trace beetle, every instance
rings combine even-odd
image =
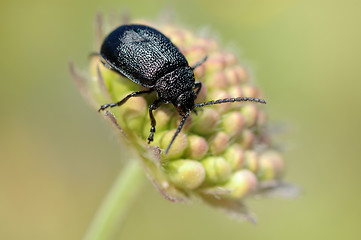
[[[202,87],[201,82],[195,81],[193,70],[207,60],[207,56],[192,67],[190,67],[185,57],[173,43],[167,37],[157,30],[151,27],[143,25],[121,25],[113,31],[104,39],[100,50],[101,62],[108,68],[128,78],[132,81],[148,89],[131,93],[119,101],[114,103],[105,104],[100,107],[98,111],[102,111],[106,109],[122,105],[130,98],[157,91],[158,97],[149,107],[149,115],[151,123],[150,133],[148,139],[148,144],[153,141],[155,130],[156,132],[156,121],[153,115],[153,111],[157,109],[163,103],[167,104],[172,103],[182,117],[183,117],[174,135],[165,152],[167,154],[174,141],[181,130],[186,120],[190,115],[191,111],[195,112],[195,108],[216,104],[231,102],[251,101],[266,104],[265,100],[256,98],[240,97],[215,100],[203,103],[195,103],[196,98]]]

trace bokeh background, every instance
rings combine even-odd
[[[0,0],[0,108],[0,239],[60,239],[81,239],[98,206],[127,159],[133,158],[98,114],[86,104],[71,80],[68,68],[69,59],[79,67],[86,70],[89,52],[93,51],[93,26],[95,13],[100,12],[107,14],[129,10],[133,18],[145,18],[156,21],[168,7],[173,9],[174,21],[197,31],[206,27],[229,49],[236,51],[241,60],[252,68],[254,78],[263,91],[268,101],[267,110],[271,121],[284,130],[276,140],[284,145],[287,164],[286,180],[297,184],[303,188],[303,194],[295,200],[275,199],[249,199],[248,204],[258,218],[258,226],[238,222],[221,213],[199,203],[185,205],[165,201],[148,181],[131,209],[117,239],[288,239],[359,239],[361,234],[360,148],[361,98],[361,1],[357,0],[293,0],[230,0],[214,1],[206,0],[150,1],[124,0],[120,1],[68,0],[44,0],[20,1]]]

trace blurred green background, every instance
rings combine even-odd
[[[272,122],[286,126],[286,130],[278,139],[286,149],[285,156],[288,166],[286,180],[301,185],[303,194],[296,200],[274,199],[249,199],[248,204],[258,219],[258,226],[238,222],[221,213],[199,203],[188,205],[165,201],[148,181],[130,211],[117,239],[296,239],[359,239],[361,234],[360,177],[361,70],[361,1],[353,0],[338,1],[306,0],[302,1],[280,0],[267,1],[235,0],[212,1],[207,0],[149,1],[102,1],[44,0],[20,1],[0,0],[1,45],[0,133],[0,239],[81,239],[95,211],[130,154],[124,149],[103,119],[86,104],[71,80],[67,62],[72,59],[77,66],[86,70],[88,61],[87,56],[93,49],[93,26],[95,14],[100,11],[107,15],[112,11],[119,12],[127,9],[134,18],[158,19],[164,9],[173,7],[175,21],[198,31],[207,26],[226,48],[237,51],[242,60],[253,68],[253,75],[268,100],[267,110]]]

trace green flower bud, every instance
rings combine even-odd
[[[227,79],[230,85],[235,86],[239,86],[241,82],[241,80],[238,75],[236,70],[234,69],[237,67],[231,67],[233,68],[228,68],[225,73],[227,77]]]
[[[199,111],[198,115],[194,120],[191,127],[192,131],[200,135],[209,135],[213,133],[216,129],[219,123],[220,117],[219,113],[214,109],[212,108],[205,108],[200,111]]]
[[[240,80],[241,83],[245,83],[247,82],[249,77],[248,76],[247,70],[244,67],[240,66],[235,66],[235,71],[237,76]]]
[[[192,46],[187,49],[187,55],[189,60],[188,61],[191,66],[195,64],[200,60],[204,58],[204,56],[208,53],[205,51],[207,51],[205,47],[204,46],[196,45],[194,46]],[[203,65],[203,71],[205,71],[205,67]]]
[[[188,136],[188,140],[189,144],[186,153],[187,158],[198,160],[203,158],[206,154],[208,150],[208,145],[205,139],[202,137],[195,135],[190,135],[192,136]]]
[[[99,61],[98,64],[96,68],[99,68],[99,71],[101,76],[108,91],[108,93],[111,97],[113,101],[117,101],[122,98],[119,97],[124,97],[129,94],[129,92],[137,90],[137,87],[135,83],[129,84],[127,84],[128,79],[123,76],[121,76],[113,71],[109,71],[109,69],[102,65],[99,65]],[[99,86],[99,83],[95,81],[95,84],[96,82]],[[94,71],[98,72],[98,69]]]
[[[154,112],[154,116],[156,120],[157,118],[157,131],[160,131],[165,130],[169,128],[169,123],[171,119],[172,115],[172,111],[168,108],[164,107],[160,107]],[[149,134],[149,125],[145,126],[147,127],[147,134]]]
[[[183,156],[184,153],[187,148],[188,144],[188,141],[186,136],[184,133],[180,132],[173,144],[167,155],[163,156],[168,160],[173,159],[178,159]],[[162,149],[166,149],[171,141],[173,137],[176,130],[171,130],[166,133],[163,137],[160,142],[160,148]]]
[[[229,139],[226,133],[222,132],[218,132],[210,138],[210,150],[213,155],[218,155],[222,153],[227,147],[228,145]]]
[[[284,164],[283,160],[281,156],[278,152],[274,151],[270,150],[272,151],[267,151],[261,154],[261,155],[259,159],[259,168],[258,175],[260,179],[265,180],[269,180],[280,179],[282,175],[284,168]]]
[[[155,135],[154,136],[154,141],[149,145],[163,147],[162,144],[163,139],[166,134],[169,134],[169,131],[167,130],[163,130],[165,131],[157,131]],[[146,126],[144,130],[144,133],[143,138],[147,138],[149,135],[149,126],[150,122],[149,120],[149,125],[147,121],[144,125]]]
[[[258,155],[255,151],[249,150],[244,153],[244,167],[248,169],[253,172],[257,172],[259,165],[259,160]]]
[[[126,103],[121,106],[123,107],[118,109],[121,113],[124,120],[126,121],[135,117],[136,117],[140,116],[144,118],[144,116],[146,113],[148,109],[148,105],[145,100],[144,98],[131,98],[133,99],[129,99]]]
[[[176,28],[169,26],[165,26],[163,32],[164,34],[168,35],[171,40],[175,45],[182,46],[187,42],[187,34],[186,32],[179,29],[174,29]],[[188,36],[189,38],[189,33]]]
[[[169,163],[167,167],[167,173],[171,182],[178,187],[189,190],[195,189],[200,186],[203,182],[205,178],[205,171],[201,163],[191,160],[177,160]]]
[[[242,147],[245,149],[251,149],[253,145],[255,139],[255,135],[254,135],[253,131],[252,131],[248,129],[244,129],[242,132]]]
[[[207,83],[207,86],[212,88],[213,89],[226,89],[229,87],[229,83],[226,74],[223,72],[217,72],[219,73],[214,73],[210,78]]]
[[[254,86],[250,85],[244,85],[243,88],[243,92],[245,97],[260,97],[257,95],[259,95],[258,91]]]
[[[229,190],[229,193],[225,196],[230,198],[239,199],[243,198],[247,195],[251,193],[256,190],[257,184],[258,182],[256,176],[251,171],[247,170],[242,170],[235,172],[223,186],[224,189]]]
[[[241,146],[237,144],[233,144],[232,146],[228,147],[224,155],[226,160],[230,165],[233,171],[239,170],[242,167],[244,159],[244,152]]]
[[[235,65],[237,63],[237,59],[235,55],[232,53],[225,53],[225,56],[224,57],[227,65],[230,66]]]
[[[244,116],[245,122],[248,127],[254,126],[256,123],[258,114],[258,110],[256,106],[253,104],[246,104],[248,105],[243,106],[241,110],[242,115]]]
[[[207,157],[207,158],[201,161],[206,173],[206,182],[210,184],[219,184],[225,181],[230,176],[231,172],[231,168],[229,164],[224,158],[220,157]]]
[[[222,118],[222,127],[224,131],[229,137],[234,138],[239,138],[241,135],[243,127],[244,129],[245,121],[243,115],[238,112],[231,112],[227,114]]]
[[[211,53],[213,54],[209,54],[207,61],[207,67],[206,71],[212,73],[216,72],[221,71],[224,69],[225,65],[225,60],[221,53]]]

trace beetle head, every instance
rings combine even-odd
[[[195,107],[195,100],[197,96],[195,92],[191,89],[188,91],[183,92],[180,96],[179,94],[178,98],[173,102],[173,104],[177,109],[180,114],[183,115],[188,112],[194,109]]]

